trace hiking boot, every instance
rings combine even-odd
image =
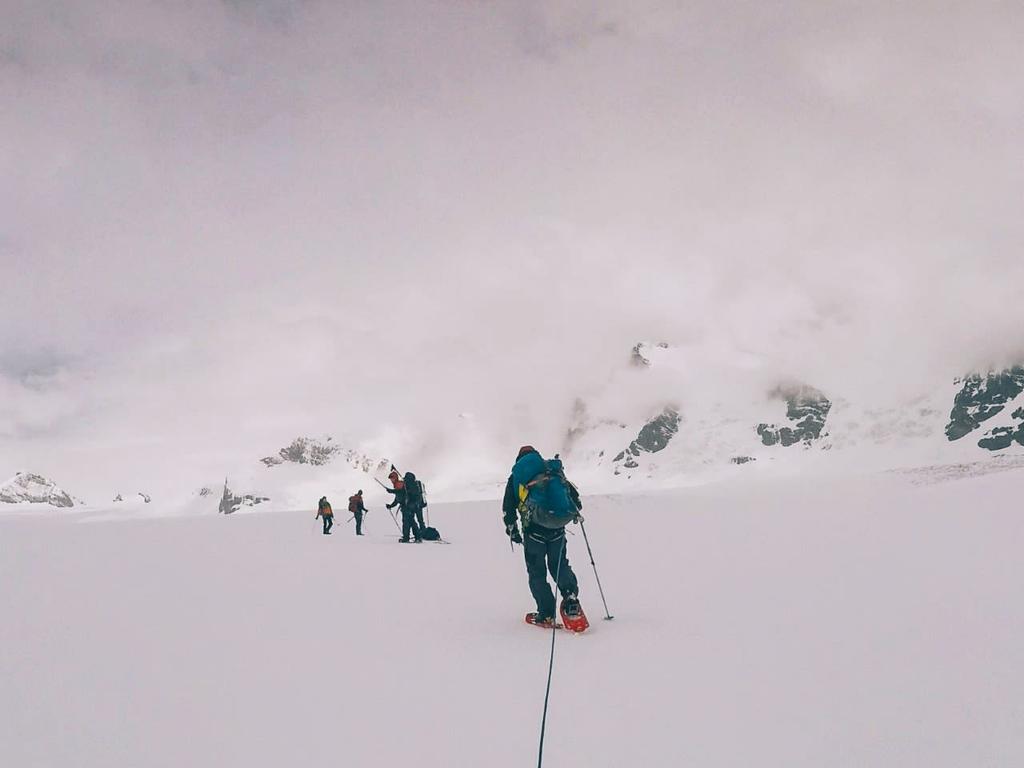
[[[546,616],[538,612],[528,613],[525,618],[526,622],[535,626],[549,628],[553,627],[555,623],[553,616]]]
[[[415,538],[414,541],[414,543],[422,543],[424,539],[420,538]]]
[[[399,542],[400,543],[409,543],[410,539],[406,537],[402,537],[398,540]]]
[[[575,617],[581,615],[581,607],[578,600],[575,596],[571,595],[563,598],[561,609],[563,613],[566,617]]]

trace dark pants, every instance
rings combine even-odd
[[[411,509],[407,509],[403,507],[401,510],[402,514],[402,537],[409,540],[410,530],[416,539],[420,539],[420,528],[416,520],[415,510]]]
[[[355,518],[356,526],[356,535],[362,535],[361,529],[363,517],[363,511],[358,511],[353,513]]]
[[[329,534],[333,523],[333,515],[323,515],[323,534]]]
[[[422,529],[425,527],[423,512],[423,507],[418,507],[415,511],[416,518],[419,528]]]
[[[537,611],[543,616],[555,616],[555,599],[547,578],[547,572],[549,571],[563,597],[578,594],[578,583],[576,577],[569,564],[565,548],[566,542],[564,529],[529,528],[524,538],[524,552],[529,581],[529,587],[537,605]]]

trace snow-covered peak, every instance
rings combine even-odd
[[[345,449],[329,435],[321,438],[299,437],[273,455],[262,458],[261,462],[269,468],[285,464],[305,464],[313,466],[321,466],[331,463],[340,458],[352,468],[366,473],[377,472],[388,465],[387,459],[373,458],[353,449]]]
[[[18,473],[0,486],[0,502],[14,504],[22,503],[47,504],[57,507],[72,507],[75,503],[73,498],[52,481],[40,475],[29,473]]]

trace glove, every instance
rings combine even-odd
[[[517,526],[511,525],[506,527],[506,533],[514,543],[522,544],[523,542],[520,532]]]
[[[578,524],[584,522],[584,518],[581,513],[577,512],[573,520],[574,523]]]

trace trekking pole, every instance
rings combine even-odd
[[[385,506],[388,510],[391,518],[395,524],[400,533],[402,533],[402,529],[395,516],[391,508],[386,505]],[[378,479],[374,477],[374,479],[380,486],[386,490],[388,490],[386,486]]]
[[[584,538],[593,568],[606,613],[605,620],[611,620],[615,617],[610,615],[596,567],[596,566],[583,521],[581,519],[580,525]]]

